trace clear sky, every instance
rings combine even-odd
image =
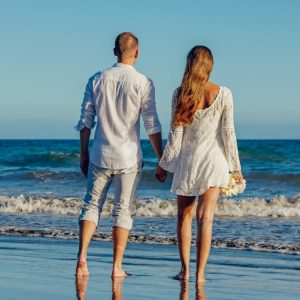
[[[300,0],[210,0],[202,1],[150,0],[105,1],[95,0],[53,0],[49,1],[31,0],[0,0],[0,35],[1,39],[0,54],[0,138],[77,138],[78,134],[72,129],[78,119],[83,92],[88,78],[97,71],[111,66],[115,61],[112,51],[115,37],[119,32],[132,31],[140,38],[140,58],[135,67],[152,79],[156,85],[157,106],[165,138],[167,133],[170,116],[170,104],[172,92],[180,83],[188,51],[196,44],[203,44],[211,48],[215,59],[215,65],[212,80],[231,89],[233,93],[235,106],[235,123],[238,138],[300,138],[300,98],[299,94],[300,66]]]

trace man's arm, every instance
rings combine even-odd
[[[89,140],[91,131],[92,130],[86,127],[80,131],[80,167],[82,172],[85,177],[87,177],[89,161],[89,150],[88,152]]]
[[[159,121],[156,109],[155,96],[155,89],[152,81],[149,81],[142,98],[141,105],[141,112],[144,123],[145,128],[150,140],[152,146],[155,152],[158,159],[160,160],[163,152],[162,146],[161,125]],[[157,165],[156,172],[155,176],[159,181],[164,182],[167,176],[167,172]]]
[[[163,153],[162,142],[162,137],[161,132],[160,132],[153,134],[149,135],[149,139],[159,161],[161,158]],[[167,176],[167,172],[159,166],[159,163],[156,168],[156,171],[155,176],[159,181],[163,182],[166,180]]]
[[[93,98],[93,80],[94,76],[89,79],[86,87],[83,100],[81,107],[81,114],[77,126],[75,126],[75,129],[80,132],[80,167],[82,172],[85,177],[87,177],[89,161],[89,153],[88,149],[91,130],[95,125],[95,115],[96,115]]]
[[[158,159],[160,160],[162,156],[163,151],[162,146],[162,137],[161,132],[157,132],[159,133],[156,133],[149,135],[149,139],[151,143],[153,149]]]

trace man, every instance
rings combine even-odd
[[[86,259],[88,246],[97,225],[107,194],[110,184],[114,179],[115,187],[113,217],[113,260],[112,277],[123,277],[129,275],[122,269],[122,261],[132,223],[130,203],[134,195],[141,172],[142,164],[142,153],[140,143],[139,121],[141,115],[143,119],[145,128],[158,159],[162,156],[162,146],[161,127],[156,111],[154,86],[151,80],[135,70],[133,66],[138,58],[139,51],[137,37],[131,33],[125,32],[116,37],[114,52],[119,61],[110,68],[96,74],[90,78],[87,84],[82,105],[81,116],[76,128],[80,133],[81,150],[80,155],[80,165],[82,173],[87,177],[87,190],[81,214],[78,221],[80,226],[80,236],[78,258],[76,273],[77,277],[89,275]],[[91,129],[94,127],[95,116],[98,119],[92,148],[89,155],[88,146]],[[157,165],[156,176],[160,181],[166,180],[166,172]]]

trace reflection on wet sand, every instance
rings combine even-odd
[[[203,283],[199,283],[197,284],[196,282],[196,291],[195,300],[203,300],[208,298],[206,298],[205,289],[205,284]]]
[[[86,293],[88,284],[89,276],[85,276],[83,277],[76,277],[75,283],[76,289],[76,296],[78,300],[85,300],[86,298]]]
[[[181,286],[180,291],[179,300],[189,300],[189,282],[187,281],[180,281],[180,288]]]
[[[86,294],[88,285],[89,277],[76,277],[75,286],[76,284],[76,295],[78,300],[86,300]],[[122,284],[125,278],[126,277],[114,277],[116,278],[112,278],[112,300],[122,300]],[[179,300],[190,300],[189,295],[189,282],[187,281],[180,281],[180,289]],[[205,293],[205,284],[201,283],[202,284],[196,284],[195,289],[195,300],[205,300],[207,299]]]
[[[112,278],[112,300],[122,300],[122,284],[125,278],[126,277],[114,277],[116,278]]]
[[[88,276],[86,277],[76,277],[75,283],[76,289],[76,296],[78,300],[86,300],[86,295],[88,284],[89,278]],[[122,284],[125,278],[123,277],[114,277],[116,278],[112,278],[112,300],[122,300]]]
[[[181,281],[180,284],[181,284],[180,289],[179,300],[189,300],[189,282],[187,281]],[[205,300],[207,299],[205,293],[205,286],[203,283],[197,284],[196,282],[196,285],[195,300]]]

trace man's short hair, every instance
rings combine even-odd
[[[120,34],[116,37],[115,44],[115,54],[119,57],[124,58],[128,58],[133,57],[138,46],[138,39],[133,33],[129,32],[124,32]]]

